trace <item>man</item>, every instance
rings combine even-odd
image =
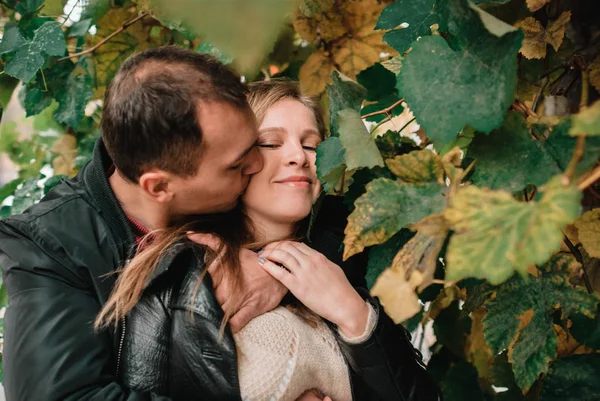
[[[140,394],[121,387],[115,371],[120,348],[118,332],[93,332],[93,321],[108,297],[115,281],[115,271],[123,266],[136,250],[136,242],[151,230],[159,229],[180,216],[218,212],[232,209],[248,182],[249,176],[262,168],[262,161],[254,146],[257,136],[256,123],[245,97],[245,88],[238,77],[212,57],[171,47],[164,47],[135,54],[125,62],[107,89],[102,120],[102,139],[98,141],[91,161],[74,179],[63,181],[39,203],[20,215],[12,216],[0,222],[0,264],[9,297],[9,307],[6,313],[3,364],[7,400],[168,400],[155,394]],[[250,319],[276,307],[286,290],[260,268],[246,253],[242,260],[247,301],[231,320],[233,330],[239,329]],[[223,305],[228,290],[216,288],[217,297]]]

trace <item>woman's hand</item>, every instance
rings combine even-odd
[[[369,310],[367,304],[351,285],[340,267],[328,260],[325,256],[302,243],[290,241],[273,242],[265,247],[260,254],[259,262],[265,270],[289,289],[300,302],[323,318],[337,325],[344,335],[350,338],[362,335],[366,328]]]

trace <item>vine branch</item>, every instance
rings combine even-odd
[[[92,47],[81,52],[72,54],[68,56],[62,58],[58,60],[58,62],[82,56],[93,52],[110,40],[114,37],[121,33],[130,26],[143,18],[149,14],[147,13],[143,13],[138,16],[126,22],[119,28]]]
[[[382,114],[387,114],[391,112],[391,110],[392,110],[403,102],[404,102],[404,98],[402,98],[390,106],[389,106],[384,109],[370,113],[366,114],[367,115],[362,116],[363,119],[377,115]]]
[[[578,184],[578,188],[581,192],[582,191],[586,189],[598,180],[600,179],[600,166],[599,166],[594,169],[590,175],[589,175]]]

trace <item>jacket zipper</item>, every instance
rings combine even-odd
[[[120,342],[118,352],[117,361],[116,376],[118,376],[120,371],[121,357],[124,343],[126,327],[126,319],[124,316],[122,319],[122,326]]]

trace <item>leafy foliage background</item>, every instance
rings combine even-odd
[[[98,129],[104,90],[125,58],[136,51],[168,44],[211,53],[238,69],[247,81],[282,76],[298,79],[305,90],[320,97],[327,111],[331,136],[318,147],[318,173],[327,191],[343,197],[351,212],[345,232],[344,257],[368,251],[367,281],[392,318],[416,333],[415,343],[430,357],[428,369],[442,388],[446,400],[600,400],[600,318],[598,311],[600,240],[599,186],[600,124],[600,29],[592,0],[230,0],[219,2],[204,0],[74,0],[0,0],[0,107],[19,101],[26,116],[1,121],[0,148],[19,169],[18,177],[0,188],[0,217],[19,213],[36,202],[65,176],[72,176],[89,160]],[[423,345],[424,334],[432,330],[437,342]],[[6,292],[1,288],[0,305],[6,305]]]

